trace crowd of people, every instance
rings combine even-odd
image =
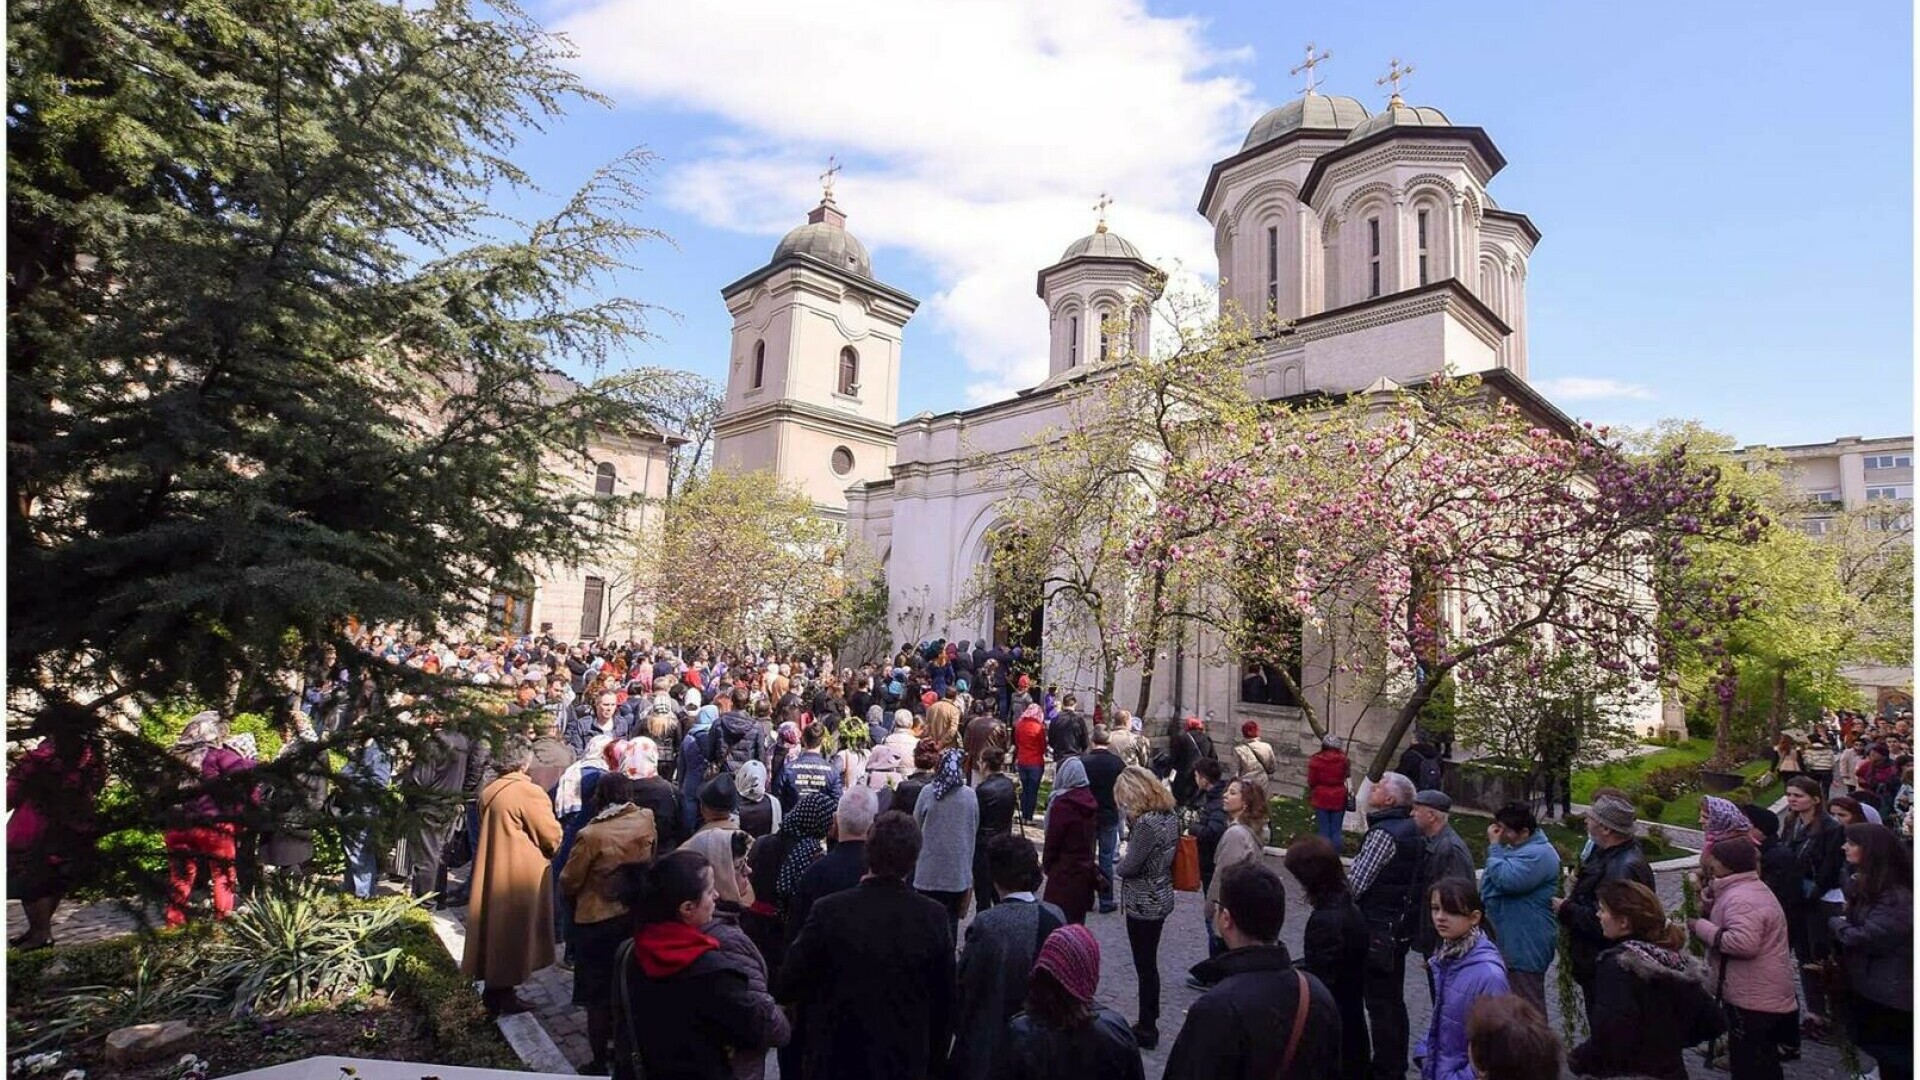
[[[1199,994],[1172,1038],[1165,1077],[1403,1078],[1410,1066],[1425,1080],[1581,1075],[1681,1079],[1684,1049],[1717,1041],[1735,1077],[1778,1077],[1805,1037],[1827,1037],[1837,1023],[1888,1080],[1910,1075],[1912,897],[1908,834],[1881,823],[1910,814],[1909,725],[1831,715],[1780,749],[1786,811],[1703,799],[1697,912],[1689,924],[1661,904],[1626,794],[1602,788],[1584,816],[1588,840],[1569,883],[1531,804],[1511,803],[1494,815],[1478,862],[1421,746],[1353,803],[1350,761],[1332,736],[1306,764],[1315,833],[1287,840],[1284,863],[1310,907],[1298,957],[1279,941],[1287,907],[1284,880],[1265,859],[1279,760],[1251,721],[1225,754],[1193,717],[1151,738],[1137,719],[1037,685],[1015,650],[934,641],[856,671],[798,657],[684,655],[658,647],[523,641],[458,647],[368,638],[364,649],[393,663],[450,673],[512,695],[501,740],[471,739],[422,708],[408,761],[374,738],[355,748],[340,781],[395,789],[413,804],[405,833],[389,848],[370,830],[345,836],[348,891],[370,897],[384,867],[416,895],[467,908],[463,967],[496,1013],[527,1010],[516,989],[553,962],[569,966],[594,1059],[583,1072],[652,1077],[761,1078],[776,1054],[781,1077],[1139,1077],[1162,1036],[1160,948],[1182,887],[1200,893],[1204,927],[1172,927],[1208,950],[1185,980]],[[211,800],[189,806],[165,838],[175,866],[169,920],[182,919],[200,866],[210,874],[216,916],[232,909],[238,809]],[[341,730],[359,712],[387,708],[378,685],[322,656],[299,695],[305,735]],[[210,780],[250,766],[215,716],[201,715],[180,736],[178,754]],[[1569,1048],[1547,1027],[1547,972],[1562,947],[1592,1034]],[[1101,948],[1088,922],[1116,914],[1123,922],[1137,999],[1100,999]],[[1408,954],[1418,954],[1432,1009],[1416,1030],[1408,1011]],[[1348,812],[1367,824],[1349,867],[1341,857]],[[303,861],[297,832],[282,829],[273,859]],[[55,753],[27,769],[93,769]]]

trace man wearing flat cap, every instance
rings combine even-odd
[[[1586,815],[1586,828],[1595,845],[1582,862],[1577,878],[1567,898],[1552,901],[1557,920],[1568,931],[1570,967],[1591,1012],[1592,990],[1599,953],[1610,945],[1599,923],[1597,889],[1605,882],[1629,880],[1639,882],[1651,890],[1655,888],[1654,874],[1639,847],[1635,834],[1635,812],[1625,798],[1610,793],[1597,796]]]
[[[1451,800],[1442,790],[1427,789],[1416,792],[1411,814],[1425,844],[1417,879],[1418,888],[1410,918],[1413,929],[1413,948],[1427,959],[1440,941],[1427,912],[1430,893],[1433,886],[1445,878],[1457,877],[1475,881],[1475,869],[1470,849],[1450,824]],[[1427,975],[1430,997],[1434,989],[1430,964]]]

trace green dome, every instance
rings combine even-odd
[[[1438,109],[1423,106],[1411,107],[1401,103],[1396,103],[1379,113],[1373,115],[1352,129],[1346,140],[1350,145],[1392,127],[1451,127],[1449,119]]]
[[[1265,113],[1251,128],[1243,144],[1244,151],[1277,139],[1293,131],[1304,129],[1337,132],[1346,131],[1367,120],[1369,114],[1363,104],[1351,97],[1314,94],[1287,103]]]

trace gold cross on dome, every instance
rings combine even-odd
[[[1290,69],[1289,75],[1296,76],[1306,72],[1305,96],[1314,96],[1319,83],[1314,74],[1314,67],[1332,58],[1330,50],[1323,51],[1315,56],[1315,43],[1309,42],[1306,46],[1306,58],[1301,64]]]
[[[835,156],[830,155],[827,169],[820,176],[823,187],[823,201],[832,201],[833,187],[836,175],[841,169]]]
[[[1376,86],[1386,86],[1391,83],[1392,89],[1389,106],[1405,105],[1400,96],[1400,82],[1415,71],[1411,64],[1402,67],[1399,58],[1393,58],[1390,62],[1390,69],[1387,75],[1376,80]]]
[[[1113,199],[1103,192],[1099,199],[1093,207],[1099,215],[1095,233],[1103,233],[1107,231],[1105,210],[1113,204]]]

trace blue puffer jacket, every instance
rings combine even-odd
[[[1557,952],[1558,924],[1550,907],[1561,865],[1558,852],[1541,832],[1535,830],[1525,843],[1513,847],[1496,843],[1489,846],[1485,868],[1480,878],[1480,891],[1502,949],[1512,970],[1527,972],[1545,972]]]
[[[1420,1080],[1477,1080],[1469,1060],[1466,1021],[1475,1002],[1482,996],[1503,995],[1510,992],[1505,963],[1497,946],[1483,935],[1465,955],[1453,961],[1438,961],[1433,964],[1434,1006],[1428,1031],[1415,1047],[1414,1056],[1420,1061]]]

